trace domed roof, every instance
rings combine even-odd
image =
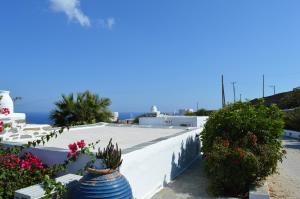
[[[154,105],[152,106],[150,111],[153,113],[154,113],[158,112],[158,108]]]

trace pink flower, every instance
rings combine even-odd
[[[85,144],[84,140],[79,141],[77,142],[77,146],[82,149],[84,148],[86,144]]]
[[[1,113],[6,115],[10,114],[10,112],[9,108],[2,108]]]
[[[69,149],[73,152],[76,152],[78,148],[77,147],[76,143],[72,143],[74,144],[70,144],[68,145]]]

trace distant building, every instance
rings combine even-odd
[[[194,112],[194,110],[190,108],[189,109],[185,108],[187,109],[179,109],[178,111],[178,115],[186,115],[184,114],[188,113]]]
[[[118,123],[121,124],[133,124],[134,123],[134,119],[131,118],[129,119],[118,120]]]
[[[12,99],[9,94],[10,92],[11,91],[0,90],[0,97],[1,95],[0,104],[0,120],[4,122],[4,123],[13,122],[21,123],[25,123],[26,117],[25,113],[15,113],[14,110],[14,103]],[[9,112],[4,112],[4,110],[6,110]]]
[[[113,112],[113,115],[112,122],[117,122],[119,118],[119,113],[117,112]]]
[[[153,105],[150,110],[150,113],[155,114],[153,115],[159,116],[160,115],[160,111],[158,110],[157,106]]]

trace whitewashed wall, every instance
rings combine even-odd
[[[300,132],[291,130],[284,130],[284,135],[290,137],[300,139]]]
[[[184,125],[192,127],[200,127],[204,124],[208,117],[204,116],[161,116],[159,117],[143,117],[139,118],[139,124],[142,125],[162,126],[180,126]]]
[[[123,163],[121,168],[121,172],[128,180],[131,186],[135,198],[140,199],[148,199],[163,187],[163,185],[169,182],[182,172],[195,160],[199,157],[200,144],[199,140],[196,136],[203,129],[194,129],[181,134],[146,146],[140,149],[127,153],[123,155]],[[68,151],[51,148],[33,148],[35,149],[28,149],[34,154],[41,158],[44,163],[51,165],[61,163],[66,159]],[[81,158],[75,163],[69,166],[69,173],[75,173],[80,168],[84,167],[89,158],[85,156]]]
[[[124,155],[123,157],[124,161],[122,166],[121,171],[129,181],[133,189],[134,197],[139,198],[150,198],[163,187],[166,183],[168,183],[187,168],[195,160],[199,157],[200,142],[196,135],[201,132],[198,130],[193,130],[184,134],[165,140],[136,151]]]

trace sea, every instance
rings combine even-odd
[[[52,122],[49,117],[50,113],[44,112],[26,112],[26,119],[27,123],[32,124],[52,124]],[[132,119],[144,113],[138,112],[119,112],[119,119],[123,120],[126,119]]]

